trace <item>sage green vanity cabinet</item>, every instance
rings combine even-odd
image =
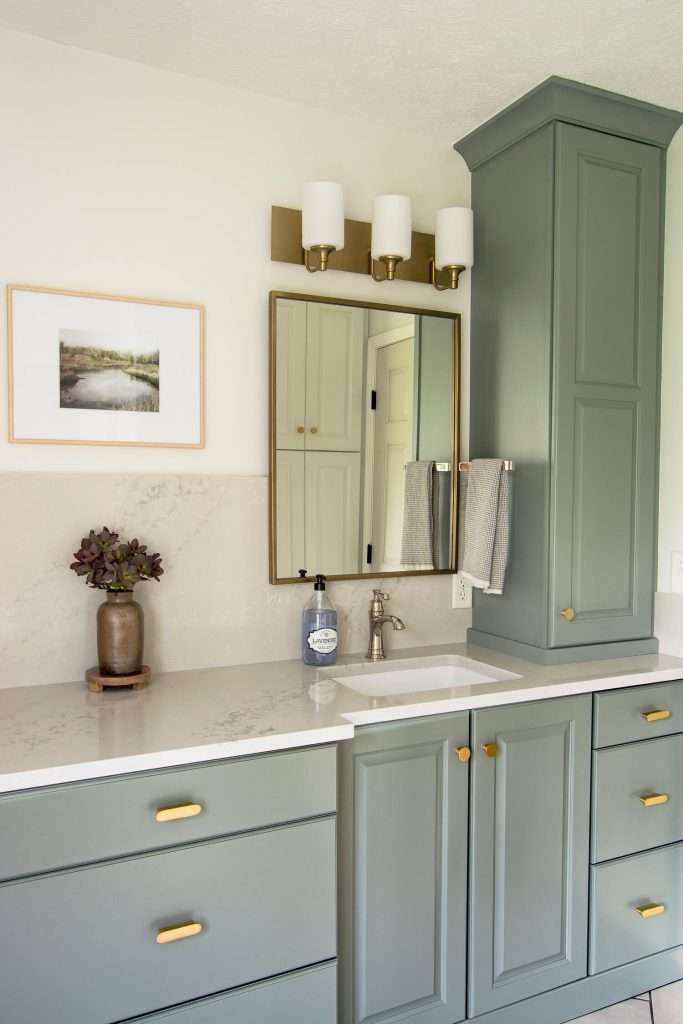
[[[474,594],[472,641],[548,662],[656,651],[652,628],[655,554],[657,438],[665,151],[682,115],[570,82],[552,78],[456,145],[471,167],[475,234],[475,264],[472,274],[472,323],[470,456],[508,458],[515,461],[511,551],[503,596]]]
[[[476,1016],[587,976],[591,727],[591,697],[587,695],[473,712],[472,733],[469,946],[469,1016]]]
[[[452,1024],[465,1018],[466,908],[468,807],[468,771],[469,713],[463,713],[359,729],[353,741],[340,746],[340,906],[341,928],[340,957],[340,1024],[357,1024],[415,1020],[423,1024]]]

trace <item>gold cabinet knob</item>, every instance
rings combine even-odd
[[[468,746],[454,747],[454,751],[458,759],[462,763],[466,763],[470,761],[471,755],[471,750]]]
[[[482,749],[486,756],[490,758],[495,758],[498,753],[498,745],[494,742],[482,744]]]
[[[673,716],[671,710],[659,709],[649,711],[643,712],[641,716],[646,722],[650,723],[668,719]]]
[[[317,434],[318,432],[318,428],[314,426],[313,425],[310,429],[310,433],[313,434]]]
[[[301,425],[298,425],[296,429],[297,433],[302,434],[305,432],[305,427]]]
[[[203,931],[203,926],[200,922],[188,921],[170,927],[157,929],[156,940],[157,944],[165,944],[189,938],[198,935]]]
[[[651,793],[639,797],[641,804],[646,807],[659,806],[667,803],[669,800],[668,794]]]
[[[574,621],[576,617],[576,614],[573,608],[569,607],[563,609],[560,613],[561,617],[565,619],[565,621],[570,622]]]
[[[202,812],[203,808],[201,804],[195,803],[183,804],[158,808],[155,815],[156,822],[165,822],[174,821],[196,816]]]
[[[642,918],[646,919],[664,914],[666,907],[662,904],[651,903],[642,906],[636,907],[635,910]]]

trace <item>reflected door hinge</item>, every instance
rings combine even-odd
[[[373,548],[372,544],[368,544],[366,552],[366,562],[368,565],[372,565],[372,558]]]
[[[371,410],[377,410],[377,394],[376,390],[371,390],[371,399],[370,406]]]

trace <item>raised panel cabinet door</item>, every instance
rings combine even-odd
[[[305,563],[310,574],[323,571],[328,575],[354,574],[360,572],[360,452],[305,452]]]
[[[587,976],[589,853],[591,700],[588,695],[474,712],[472,734],[472,808],[470,837],[469,1016],[476,1016]]]
[[[305,453],[301,451],[289,451],[277,450],[276,455],[277,507],[276,536],[277,576],[281,578],[296,577],[300,569],[306,568],[305,553]]]
[[[366,337],[366,312],[361,308],[320,303],[307,303],[306,402],[306,423],[305,444],[306,450],[345,451],[360,451],[361,444],[363,351]]]
[[[306,340],[307,324],[306,303],[278,297],[276,305],[276,348],[274,353],[276,388],[276,429],[275,448],[301,450],[305,447],[306,389]]]
[[[414,722],[359,729],[354,740],[340,746],[341,795],[340,850],[340,1024],[411,1024],[452,1024],[465,1018],[466,904],[467,868],[468,761],[459,759],[456,748],[467,748],[469,741],[469,714],[463,713]]]
[[[555,352],[553,392],[554,408],[549,621],[549,646],[565,646],[651,637],[654,590],[660,277],[662,153],[654,147],[570,125],[556,125]]]

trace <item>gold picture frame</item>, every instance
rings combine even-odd
[[[11,444],[23,444],[174,448],[188,448],[201,449],[205,447],[205,405],[204,398],[205,380],[205,307],[201,304],[105,293],[63,289],[23,284],[11,283],[6,286],[7,335],[8,439]],[[26,293],[35,296],[51,296],[72,299],[122,303],[144,307],[155,307],[161,310],[191,311],[197,314],[194,360],[196,364],[196,393],[192,396],[193,410],[188,435],[192,433],[192,440],[114,438],[26,436],[27,431],[17,431],[17,406],[28,401],[24,394],[19,399],[16,393],[18,356],[16,351],[17,297]],[[150,413],[125,410],[124,416],[144,416]],[[108,411],[121,412],[113,407],[105,407]],[[26,419],[27,413],[22,408],[22,414]]]

